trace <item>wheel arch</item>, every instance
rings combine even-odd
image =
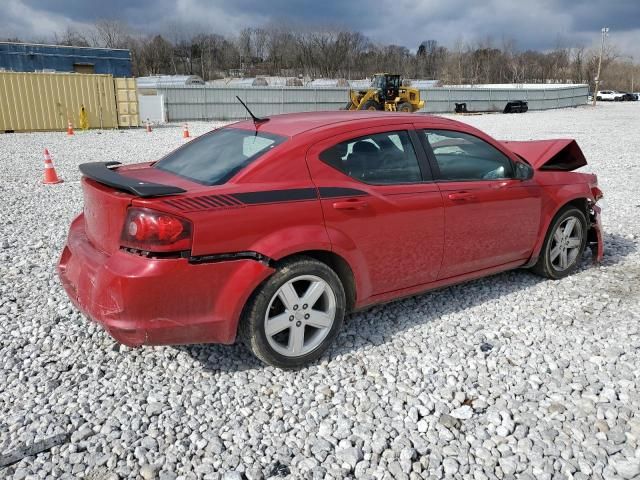
[[[551,225],[558,214],[561,211],[568,206],[573,206],[579,209],[585,216],[585,217],[589,223],[589,204],[591,200],[587,197],[583,195],[578,195],[572,198],[567,199],[562,203],[558,204],[555,209],[545,216],[545,222],[542,226],[537,242],[530,258],[525,267],[529,267],[535,264],[539,257],[543,245]]]
[[[346,307],[347,312],[352,311],[355,306],[357,295],[357,290],[355,278],[352,268],[346,260],[341,256],[334,252],[326,250],[303,250],[278,259],[274,263],[276,267],[283,262],[295,257],[310,257],[326,265],[334,271],[338,276],[342,284],[345,291],[345,296],[347,304]]]

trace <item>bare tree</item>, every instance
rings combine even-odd
[[[128,25],[119,20],[102,19],[95,22],[95,40],[98,45],[108,48],[125,48],[127,44],[127,39],[129,32]]]
[[[571,50],[571,61],[572,71],[571,78],[574,83],[581,83],[585,80],[584,71],[584,64],[585,50],[583,46],[579,46]]]
[[[211,32],[198,32],[178,23],[166,25],[162,35],[135,35],[125,21],[114,20],[99,20],[92,30],[85,32],[69,27],[54,37],[55,42],[63,45],[94,46],[131,49],[133,75],[164,74],[199,74],[205,81],[227,75],[238,68],[247,75],[304,75],[310,77],[366,78],[377,72],[398,73],[407,77],[436,79],[446,84],[493,83],[594,82],[598,52],[586,50],[582,47],[568,48],[560,39],[555,49],[545,52],[529,50],[519,52],[513,39],[504,39],[496,46],[490,37],[471,45],[459,39],[450,50],[439,44],[436,39],[428,39],[420,43],[415,54],[402,45],[375,44],[361,33],[338,27],[271,23],[258,27],[245,28],[233,39]],[[602,67],[603,84],[610,88],[629,88],[639,72],[632,61],[622,61],[614,46],[609,44],[604,53]]]
[[[88,47],[91,46],[87,37],[85,34],[70,26],[69,25],[61,35],[54,34],[55,43],[59,45],[70,46]]]

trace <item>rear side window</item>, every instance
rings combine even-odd
[[[475,136],[456,131],[436,130],[424,131],[424,133],[433,152],[440,172],[439,179],[452,181],[461,180],[488,180],[508,178],[513,178],[513,169],[511,160],[491,145]]]
[[[234,128],[223,128],[203,135],[191,141],[182,147],[172,152],[156,163],[154,167],[206,185],[214,185],[223,184],[250,163],[282,143],[286,138],[268,133]]]
[[[356,138],[334,145],[320,154],[320,159],[324,162],[355,179],[372,184],[392,184],[420,182],[422,178],[416,154],[407,131],[394,131],[369,135]]]

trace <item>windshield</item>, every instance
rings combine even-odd
[[[377,88],[379,89],[384,87],[384,76],[381,76],[377,75],[372,78],[371,87],[373,88]]]
[[[286,138],[268,133],[234,128],[223,128],[203,135],[191,141],[182,147],[170,153],[154,165],[157,168],[206,185],[216,185],[223,184],[250,163],[283,142]]]

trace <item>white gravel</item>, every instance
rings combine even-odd
[[[141,130],[78,133],[70,139],[64,133],[0,134],[0,198],[2,225],[0,239],[0,478],[180,478],[247,479],[288,477],[294,479],[392,478],[555,479],[631,479],[640,476],[640,196],[640,105],[636,103],[510,115],[456,116],[502,139],[576,137],[607,195],[604,216],[606,255],[602,266],[592,266],[586,256],[580,272],[559,282],[546,281],[523,271],[514,271],[353,314],[335,345],[321,363],[293,373],[262,366],[240,346],[165,347],[130,349],[119,346],[72,307],[56,278],[55,266],[71,220],[82,208],[78,164],[90,160],[136,162],[154,159],[181,143],[181,125],[156,128],[151,135]],[[42,186],[42,149],[48,147],[64,184]],[[212,124],[190,124],[193,135],[205,132]]]

